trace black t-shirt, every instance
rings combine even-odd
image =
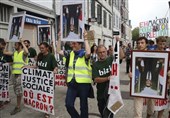
[[[9,62],[13,62],[12,56],[6,55],[5,56],[1,50],[0,53],[0,62],[6,63]]]
[[[57,65],[56,59],[55,58],[53,54],[49,53],[48,54],[44,56],[43,54],[42,60],[37,60],[37,65],[39,69],[47,70],[51,71],[55,70],[54,69]]]
[[[28,58],[34,58],[37,54],[35,49],[31,47],[29,48],[28,49],[29,53]]]

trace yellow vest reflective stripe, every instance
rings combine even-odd
[[[24,51],[22,49],[22,51],[18,53],[16,50],[14,53],[14,55],[12,69],[12,74],[22,74],[22,69],[21,69],[23,66],[28,64],[28,59],[27,57],[25,62],[23,59],[23,55]]]
[[[74,73],[75,75],[75,79],[77,83],[91,83],[92,79],[92,69],[90,63],[90,59],[88,62],[88,66],[85,61],[85,57],[83,56],[82,58],[78,58],[75,65],[75,69],[74,71],[73,67],[74,55],[75,57],[73,50],[70,54],[69,66],[68,69],[67,82],[70,82],[73,77]]]

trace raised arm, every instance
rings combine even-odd
[[[20,39],[20,41],[23,47],[24,53],[24,55],[28,55],[29,52],[27,47],[25,46],[24,41],[25,40]]]
[[[64,52],[65,51],[61,50],[61,33],[59,31],[58,36],[58,40],[56,46],[57,44],[56,52],[61,55],[64,56]]]
[[[85,50],[86,52],[85,57],[88,58],[90,57],[91,50],[90,49],[89,43],[87,37],[87,32],[88,31],[84,30],[84,36]]]

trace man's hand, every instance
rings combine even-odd
[[[84,36],[84,40],[85,40],[89,39],[87,37],[87,31],[85,29],[83,35]]]
[[[21,38],[20,37],[19,42],[23,43],[25,41]]]
[[[130,71],[128,75],[131,80],[132,77],[132,73]]]

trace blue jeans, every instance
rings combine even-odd
[[[88,118],[88,97],[90,88],[90,84],[78,83],[74,82],[70,82],[69,84],[68,82],[68,87],[66,96],[66,100],[65,101],[66,105],[65,105],[67,110],[71,117],[72,118]],[[75,108],[74,105],[76,98],[77,97],[81,98],[80,99],[80,110],[81,112],[79,116],[79,114]]]

